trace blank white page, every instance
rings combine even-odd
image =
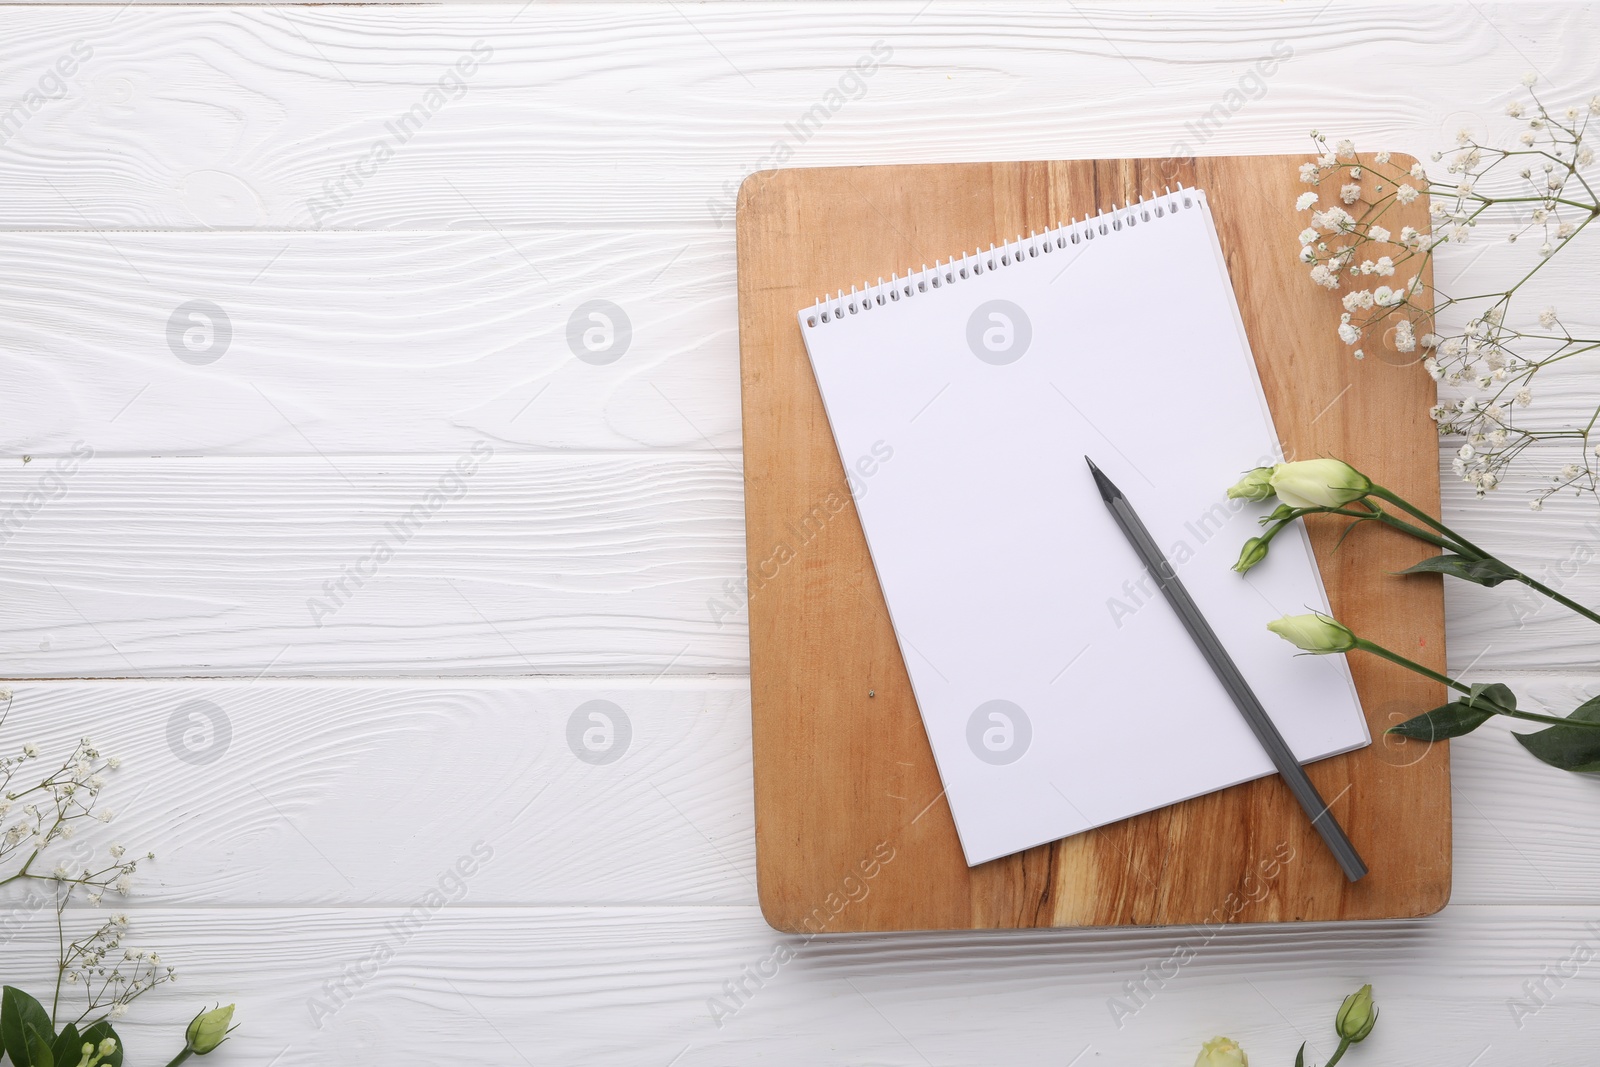
[[[1249,468],[1281,455],[1203,192],[1189,188],[799,311],[799,321],[949,802],[970,865],[1274,772],[1270,761],[1104,507],[1083,458],[1088,454],[1124,491],[1302,762],[1361,747],[1370,740],[1343,656],[1303,657],[1264,627],[1280,615],[1328,608],[1314,559],[1299,525],[1274,539],[1270,558],[1243,577],[1230,569],[1262,508],[1225,499],[1225,489]]]

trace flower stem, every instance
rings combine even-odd
[[[1341,1038],[1340,1043],[1334,1054],[1323,1067],[1334,1067],[1351,1045],[1350,1039]]]
[[[1356,637],[1355,648],[1371,653],[1469,696],[1473,695],[1472,687],[1441,674],[1368,640]],[[1503,716],[1552,725],[1600,729],[1600,723],[1596,723],[1504,708],[1490,699],[1480,696],[1474,706]]]
[[[188,1059],[192,1054],[192,1049],[187,1046],[177,1054],[167,1065],[167,1067],[176,1067]]]
[[[1430,536],[1421,536],[1422,532],[1410,527],[1407,531],[1441,547],[1449,548],[1468,556],[1475,555],[1481,559],[1494,559],[1512,572],[1512,578],[1592,621],[1600,625],[1600,615],[1566,597],[1523,572],[1506,564],[1483,549],[1477,546],[1395,493],[1381,486],[1373,485],[1372,494],[1399,507],[1441,533],[1455,544],[1446,544],[1443,540]],[[1411,525],[1395,520],[1388,524],[1404,530]]]

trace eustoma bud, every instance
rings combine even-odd
[[[1229,498],[1242,499],[1253,501],[1263,501],[1275,494],[1271,482],[1273,468],[1263,466],[1255,468],[1247,473],[1233,486],[1226,491]]]
[[[1340,507],[1366,496],[1373,490],[1373,483],[1365,476],[1343,461],[1335,459],[1316,459],[1282,464],[1273,468],[1270,478],[1272,489],[1282,501],[1294,507]]]
[[[1232,569],[1242,574],[1247,572],[1266,558],[1268,553],[1268,542],[1260,537],[1251,537],[1243,546],[1238,560]]]
[[[1248,1058],[1240,1046],[1230,1038],[1218,1037],[1205,1043],[1195,1062],[1195,1067],[1248,1067]]]
[[[186,1032],[187,1048],[197,1055],[205,1055],[216,1049],[226,1037],[234,1011],[234,1005],[230,1004],[198,1015],[191,1021]]]
[[[1303,651],[1315,654],[1325,654],[1345,652],[1356,647],[1356,638],[1352,631],[1327,616],[1315,613],[1293,616],[1286,616],[1267,624],[1268,629],[1289,641]]]
[[[1375,1024],[1378,1012],[1373,999],[1370,984],[1365,984],[1356,992],[1346,997],[1340,1007],[1336,1016],[1336,1031],[1341,1039],[1354,1043],[1361,1041],[1369,1035]]]

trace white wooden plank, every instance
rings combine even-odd
[[[505,454],[479,444],[460,456],[421,458],[314,457],[210,460],[83,458],[57,472],[58,459],[0,466],[0,516],[11,516],[0,564],[0,659],[13,677],[626,673],[746,673],[748,650],[742,603],[735,599],[723,613],[709,607],[744,570],[740,473],[736,458],[709,453],[694,457]]]
[[[106,802],[120,812],[116,826],[72,843],[97,848],[114,839],[161,856],[141,877],[140,900],[167,905],[403,905],[426,889],[469,834],[489,835],[502,858],[474,884],[477,904],[749,904],[755,902],[747,686],[744,680],[665,679],[478,681],[188,683],[14,682],[14,705],[0,748],[30,740],[53,753],[85,733],[126,761]],[[1492,725],[1454,744],[1455,903],[1600,904],[1600,827],[1550,813],[1583,811],[1593,802],[1594,781],[1544,767],[1521,750],[1503,728]],[[1600,688],[1585,676],[1509,677],[1529,709],[1568,710],[1575,695]],[[575,716],[603,748],[605,723],[578,711],[596,699],[622,727],[618,759],[594,765],[578,758],[566,731]],[[1405,760],[1420,750],[1390,741],[1387,758]]]
[[[97,234],[15,233],[0,235],[0,377],[0,449],[12,455],[68,452],[80,440],[100,454],[300,454],[460,452],[481,438],[504,450],[673,448],[738,452],[740,441],[732,249],[725,240],[652,230],[635,234],[573,231],[548,233],[118,234],[114,254]]]
[[[732,189],[762,166],[1278,150],[1303,144],[1308,124],[1420,154],[1451,140],[1461,122],[1494,114],[1534,55],[1549,84],[1588,96],[1589,56],[1580,43],[1600,31],[1600,12],[1586,5],[1517,7],[1514,48],[1504,35],[1510,9],[1417,5],[1237,4],[1218,11],[1187,6],[929,5],[910,0],[852,5],[848,18],[789,4],[219,8],[12,7],[0,12],[0,99],[24,96],[79,39],[93,50],[62,99],[42,103],[0,153],[0,226],[58,228],[472,228],[728,224]],[[430,101],[428,94],[477,41],[493,55]],[[399,144],[385,127],[419,103],[430,113],[420,132]],[[1278,43],[1293,51],[1264,78],[1242,80]],[[866,79],[851,70],[878,42],[892,54]],[[1383,71],[1382,92],[1350,71]],[[1226,122],[1205,121],[1218,103],[1228,110]]]
[[[507,909],[475,906],[470,877],[455,902],[406,914],[402,909],[305,910],[140,908],[134,911],[129,943],[156,949],[179,967],[180,983],[139,1003],[121,1027],[138,1064],[154,1064],[200,1003],[237,1002],[241,1027],[225,1051],[229,1065],[294,1065],[372,1061],[409,1065],[451,1062],[722,1065],[755,1063],[1016,1064],[1190,1062],[1202,1041],[1225,1032],[1244,1042],[1254,1063],[1288,1063],[1303,1039],[1316,1063],[1330,1056],[1333,1013],[1342,995],[1371,980],[1383,1013],[1360,1062],[1578,1067],[1592,1062],[1593,1015],[1599,1004],[1591,959],[1557,987],[1549,971],[1571,969],[1575,951],[1596,944],[1600,910],[1589,908],[1454,908],[1432,921],[1126,932],[820,938],[778,937],[751,908],[615,908]],[[55,933],[46,914],[29,921],[7,949],[10,982],[48,972]],[[1551,995],[1535,1014],[1515,1018],[1507,1002],[1528,997],[1522,984],[1543,978]],[[711,1005],[739,981],[747,992],[717,1026]],[[1138,997],[1139,1009],[1119,1022],[1111,1006]]]
[[[122,762],[102,798],[117,817],[55,847],[75,855],[119,841],[134,853],[156,850],[159,860],[140,869],[138,899],[148,903],[215,905],[406,905],[437,883],[440,872],[482,838],[497,856],[472,883],[474,904],[754,904],[755,896],[747,682],[666,678],[652,680],[353,683],[9,683],[14,695],[0,744],[8,752],[29,741],[59,759],[85,734]]]
[[[1576,670],[1594,669],[1600,627],[1520,583],[1508,582],[1490,590],[1457,580],[1446,579],[1448,655],[1453,671],[1473,670],[1473,680],[1485,680],[1497,671],[1533,668]],[[1600,604],[1600,509],[1593,499],[1552,498],[1538,514],[1528,510],[1527,499],[1511,486],[1503,495],[1479,501],[1448,470],[1442,475],[1446,502],[1445,521],[1461,534],[1569,598],[1592,608]]]

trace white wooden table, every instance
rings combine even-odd
[[[1493,122],[1529,67],[1563,104],[1593,94],[1600,11],[1580,5],[1274,3],[1188,6],[671,3],[403,7],[23,6],[0,9],[0,99],[25,102],[0,138],[0,510],[22,503],[77,446],[75,467],[0,547],[0,669],[17,696],[0,744],[64,745],[83,732],[124,757],[116,838],[158,852],[134,901],[135,940],[179,962],[182,984],[138,1004],[124,1026],[136,1064],[155,1063],[200,1001],[237,1000],[242,1028],[216,1064],[1188,1064],[1204,1037],[1230,1033],[1262,1064],[1289,1064],[1303,1036],[1320,1064],[1339,997],[1370,979],[1384,1009],[1376,1034],[1346,1064],[1593,1064],[1600,962],[1576,963],[1600,943],[1600,785],[1540,767],[1493,727],[1455,745],[1455,898],[1439,917],[1376,925],[1227,928],[1175,975],[1160,976],[1184,929],[783,940],[755,907],[745,617],[710,608],[744,571],[731,189],[787,149],[786,165],[1298,150],[1309,126],[1419,156]],[[1549,610],[1522,619],[1514,592],[1450,587],[1450,662],[1471,679],[1510,681],[1561,711],[1600,688],[1592,635]],[[1579,559],[1600,530],[1592,503],[1530,515],[1515,494],[1477,504],[1447,475],[1450,521],[1534,571]],[[612,362],[575,358],[568,323],[595,299],[622,309],[630,336]],[[6,980],[40,984],[53,947],[37,917],[6,932]],[[582,760],[568,738],[575,711],[609,700],[615,760]],[[783,942],[797,956],[718,1021],[709,1004]],[[1592,251],[1552,298],[1571,320],[1595,319]],[[1596,566],[1571,564],[1561,586],[1579,599],[1600,600]],[[1495,264],[1469,248],[1441,262],[1442,285]],[[841,80],[875,42],[892,53],[868,79]],[[842,103],[798,137],[792,125],[835,89]],[[1236,88],[1245,102],[1196,136],[1197,123]],[[1118,1026],[1108,1002],[1133,995],[1140,1010]],[[1246,75],[1276,49],[1285,55],[1268,77]],[[1594,369],[1566,387],[1600,390]]]

